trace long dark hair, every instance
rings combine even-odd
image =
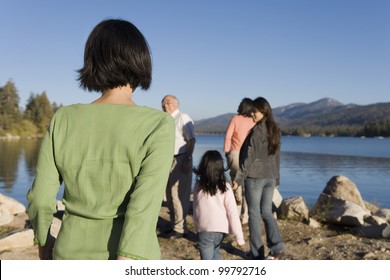
[[[264,115],[263,119],[259,122],[261,123],[265,122],[267,130],[268,144],[268,154],[271,155],[275,154],[280,144],[280,130],[276,123],[275,119],[274,119],[271,107],[269,103],[266,99],[262,97],[259,97],[254,100],[253,101],[253,105],[255,109],[256,109]]]
[[[198,168],[194,170],[195,174],[198,176],[199,187],[206,193],[210,194],[212,196],[216,194],[218,189],[223,193],[227,190],[225,173],[226,169],[224,167],[223,159],[221,155],[218,151],[214,150],[210,150],[205,152],[200,161]]]

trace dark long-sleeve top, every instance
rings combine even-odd
[[[279,185],[280,181],[280,144],[274,155],[268,155],[268,146],[267,129],[265,123],[257,123],[252,129],[245,140],[240,151],[240,168],[236,176],[235,181],[238,185],[242,185],[244,181],[247,177],[265,179],[276,179],[276,185]]]

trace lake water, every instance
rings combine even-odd
[[[281,182],[279,190],[283,198],[302,196],[306,202],[310,206],[314,203],[330,178],[336,175],[344,175],[356,184],[364,200],[375,203],[382,207],[390,208],[390,139],[336,137],[332,138],[322,137],[282,137],[281,171]],[[40,142],[36,140],[21,140],[19,141],[0,141],[0,193],[14,198],[26,205],[27,203],[25,196],[34,179],[35,166]],[[194,165],[196,166],[204,152],[211,149],[219,150],[223,155],[223,135],[198,135],[194,155]],[[58,197],[60,200],[61,192]]]

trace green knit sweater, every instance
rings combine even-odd
[[[60,108],[53,117],[42,142],[37,164],[35,180],[27,195],[28,203],[28,213],[34,229],[36,242],[40,245],[45,245],[53,215],[56,211],[56,196],[62,181],[64,185],[64,195],[62,200],[66,208],[61,227],[55,246],[53,255],[54,259],[114,259],[119,255],[139,259],[160,259],[160,252],[156,232],[156,225],[173,157],[174,143],[174,122],[171,116],[163,112],[145,107],[101,103],[99,104],[78,104]]]

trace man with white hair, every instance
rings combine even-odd
[[[170,239],[175,239],[180,238],[187,234],[187,230],[186,217],[188,213],[190,205],[190,199],[192,180],[192,168],[193,164],[192,157],[196,141],[193,121],[187,114],[180,112],[178,99],[172,95],[166,95],[162,101],[162,109],[174,118],[176,127],[175,138],[175,147],[174,156],[166,191],[166,197],[170,214],[171,229],[169,229],[167,233]]]

